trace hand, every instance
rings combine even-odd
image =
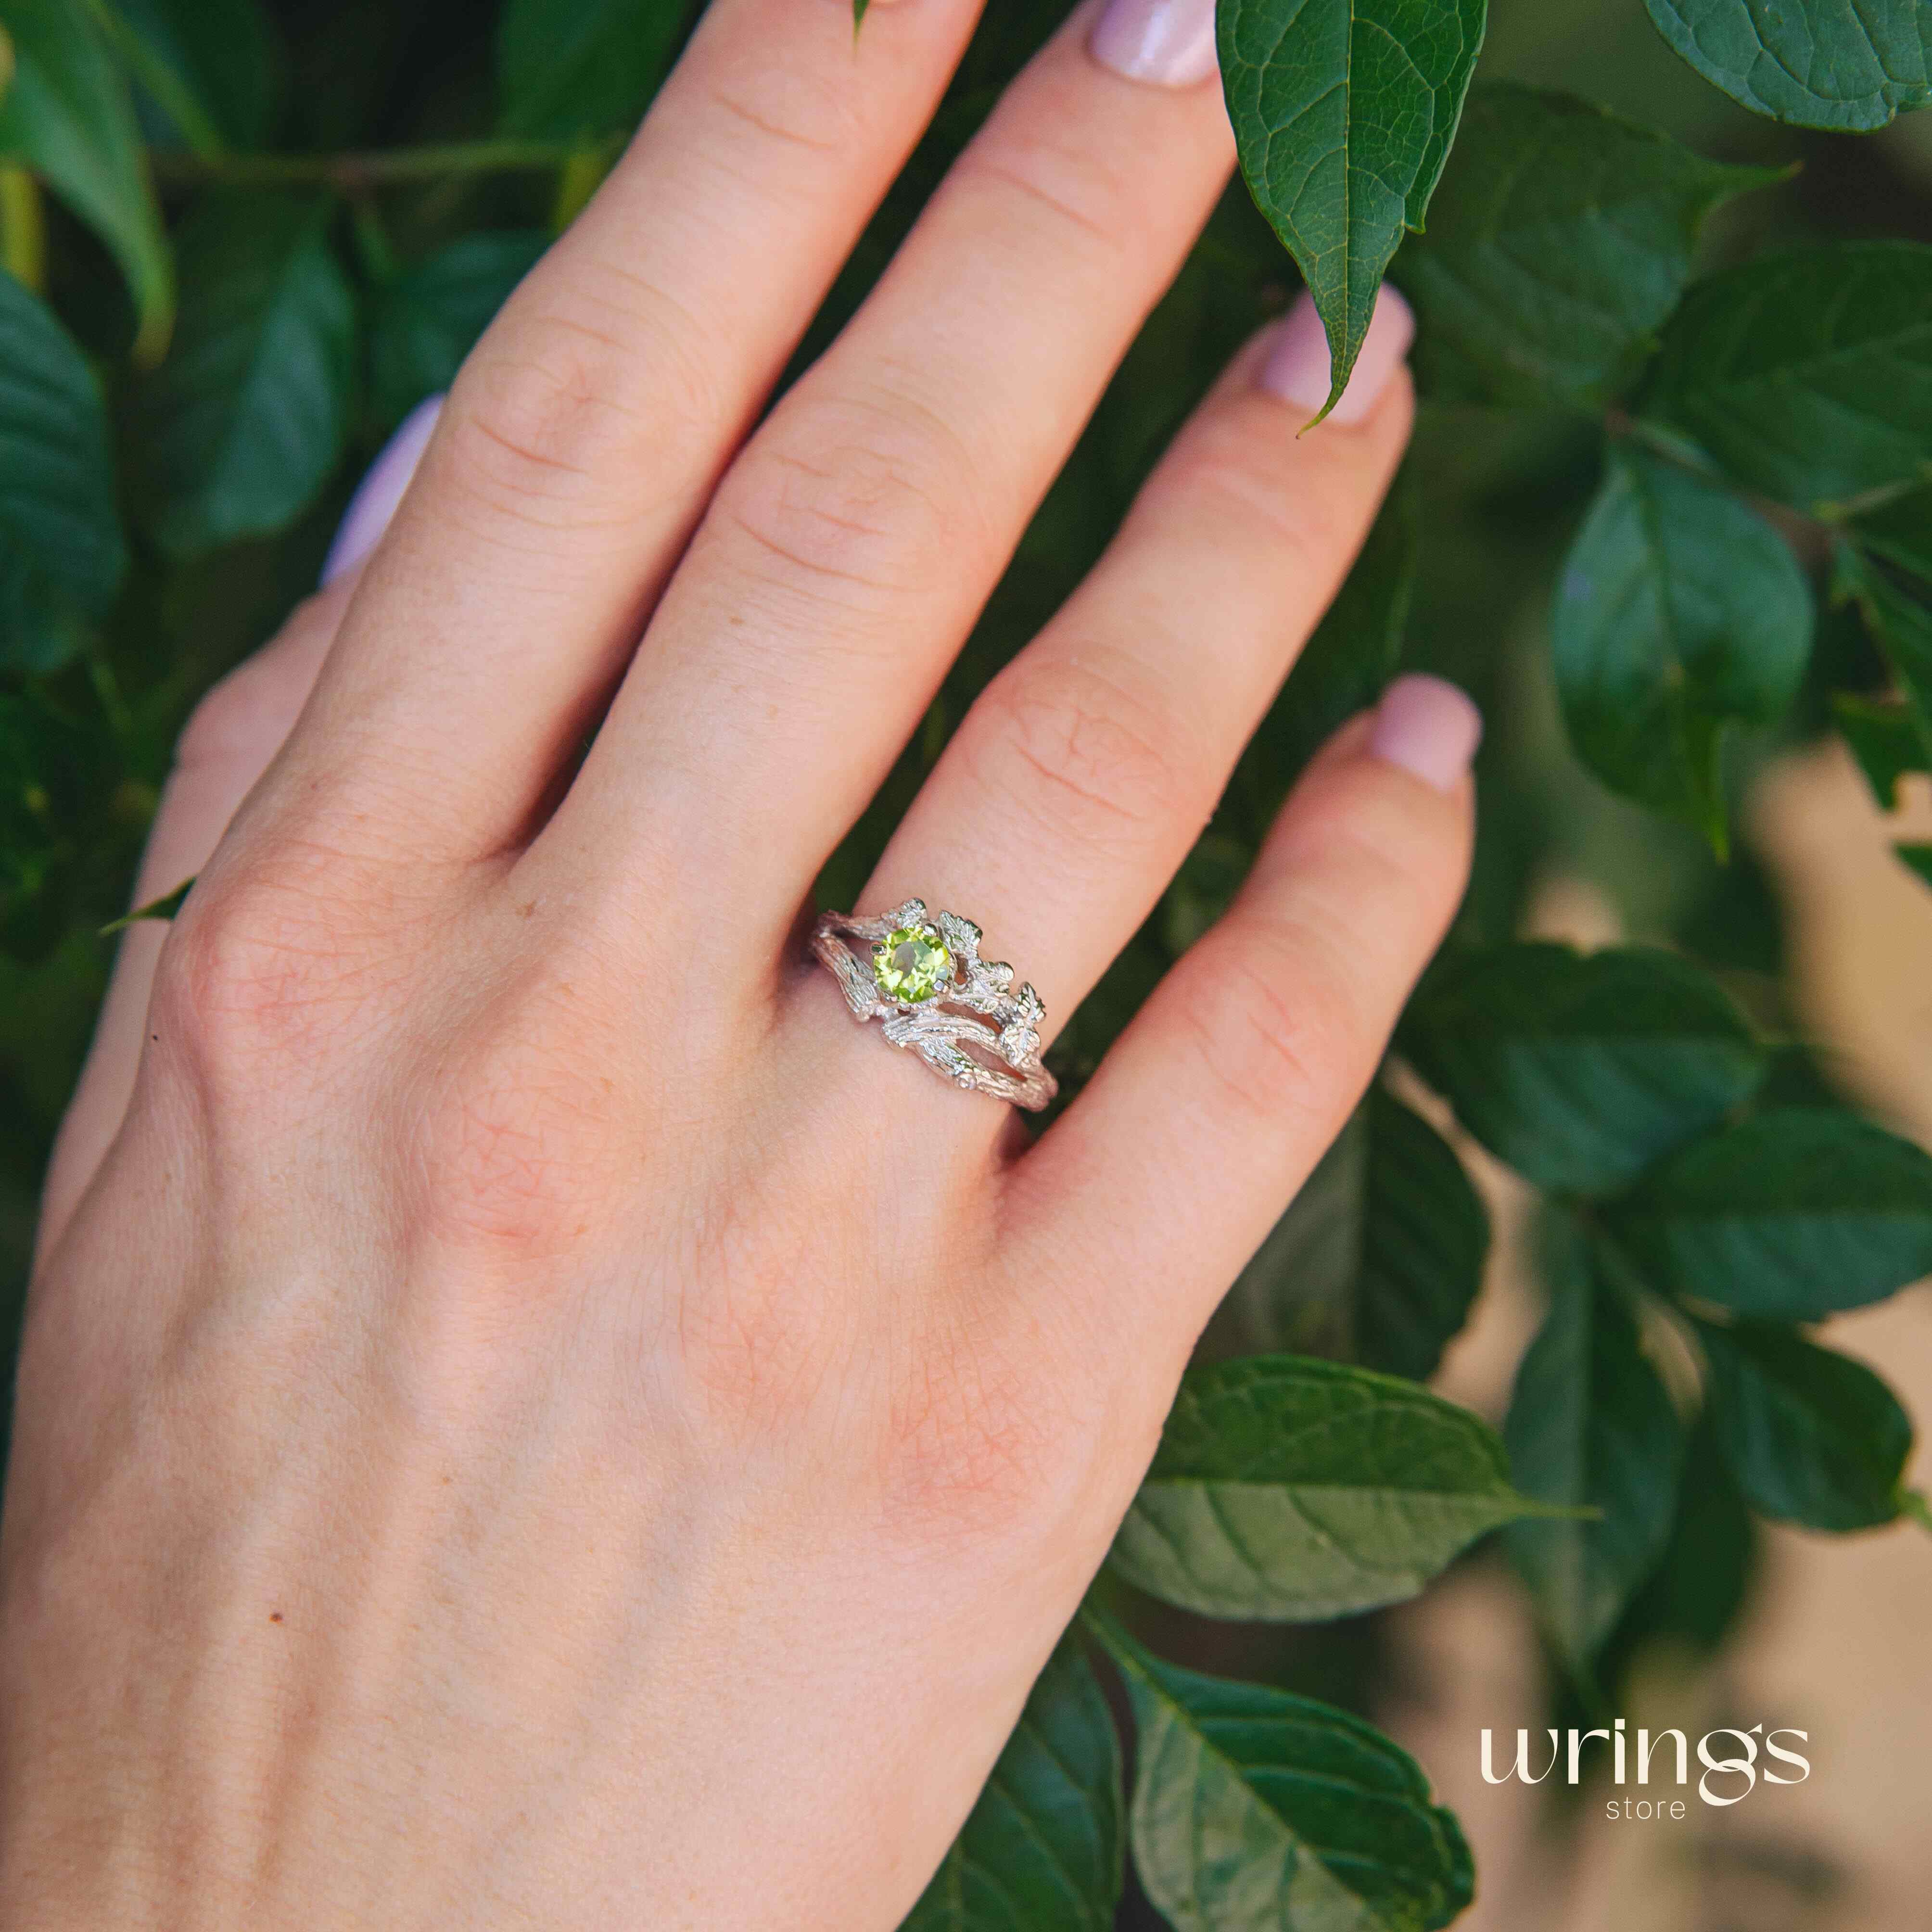
[[[855,1023],[797,942],[812,880],[904,742],[1112,369],[1222,188],[1232,160],[1202,0],[1125,0],[1078,15],[1011,91],[848,332],[746,440],[805,321],[930,110],[973,22],[970,0],[874,4],[855,58],[848,0],[718,0],[626,158],[470,358],[383,542],[207,702],[185,737],[140,890],[201,877],[170,932],[134,932],[48,1188],[0,1555],[0,1918],[11,1926],[893,1927],[955,1833],[1134,1492],[1198,1329],[1360,1094],[1466,877],[1474,715],[1448,686],[1410,680],[1330,746],[1296,790],[1240,900],[1160,986],[1087,1088],[1040,1140]],[[1298,440],[1328,386],[1328,356],[1305,310],[1246,350],[1180,436],[1091,579],[964,720],[862,897],[868,913],[914,894],[971,916],[1064,1018],[1153,907],[1359,542],[1408,433],[1406,316],[1387,297],[1343,406]]]

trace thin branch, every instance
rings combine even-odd
[[[391,184],[497,172],[549,170],[562,167],[582,144],[505,139],[380,151],[348,152],[316,154],[155,154],[155,169],[164,180],[246,185],[328,185],[348,193]]]

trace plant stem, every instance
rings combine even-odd
[[[11,164],[0,164],[0,265],[24,286],[36,293],[44,292],[45,277],[45,218],[40,188],[34,175],[24,166]]]
[[[298,154],[155,155],[156,170],[166,179],[244,185],[324,184],[349,192],[391,184],[502,172],[547,170],[562,167],[577,150],[571,143],[505,139],[388,150]]]

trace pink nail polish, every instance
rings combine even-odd
[[[1326,421],[1346,427],[1361,422],[1371,413],[1406,354],[1414,336],[1413,312],[1398,291],[1385,284],[1379,292],[1370,323],[1343,394]],[[1328,398],[1333,365],[1324,329],[1310,296],[1304,291],[1280,326],[1278,338],[1258,378],[1262,388],[1312,414]]]
[[[1476,705],[1460,688],[1442,678],[1413,673],[1396,680],[1386,690],[1378,706],[1368,742],[1370,753],[1408,772],[1440,791],[1451,790],[1469,768],[1483,733],[1483,718]]]
[[[1217,70],[1214,0],[1109,0],[1093,31],[1088,46],[1094,58],[1102,65],[1130,79],[1176,88],[1196,85]]]
[[[439,417],[444,398],[436,394],[419,404],[404,420],[374,462],[352,496],[332,542],[320,578],[323,586],[331,584],[362,561],[380,542],[412,478]]]

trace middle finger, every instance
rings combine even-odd
[[[707,877],[742,910],[736,926],[759,920],[774,957],[808,881],[877,788],[915,725],[1126,345],[1171,279],[1228,178],[1234,144],[1212,65],[1212,0],[1118,0],[1080,10],[1018,80],[947,178],[855,321],[782,404],[727,476],[662,601],[592,754],[530,864],[592,865],[624,920],[649,918],[656,867],[637,862],[644,827],[676,828],[677,863]]]

